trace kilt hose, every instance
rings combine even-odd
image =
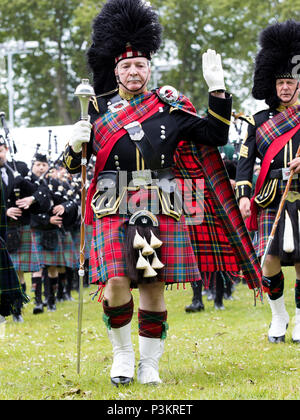
[[[70,258],[66,257],[70,255],[70,246],[72,249],[72,243],[71,234],[66,236],[68,237],[63,241],[61,233],[58,230],[58,242],[56,248],[52,250],[45,249],[42,244],[42,235],[43,231],[36,229],[32,229],[32,232],[35,239],[39,256],[40,265],[43,266],[64,267],[67,266],[72,268],[74,266],[70,262]],[[63,247],[63,243],[67,247],[65,248]],[[66,265],[66,260],[69,264],[71,265]],[[64,253],[67,253],[65,258]]]
[[[11,252],[10,255],[15,268],[18,271],[28,272],[32,272],[39,271],[41,266],[40,264],[36,241],[31,229],[30,225],[20,226],[21,241],[20,246],[15,252]]]
[[[89,279],[91,283],[96,283],[104,286],[108,279],[115,277],[127,276],[127,272],[125,260],[125,226],[129,219],[127,216],[113,215],[108,217],[104,217],[96,220],[94,224],[93,235],[90,257],[90,266]],[[192,282],[201,280],[200,274],[191,243],[188,230],[183,218],[178,222],[170,217],[163,215],[157,215],[160,231],[160,238],[163,242],[160,260],[166,266],[158,272],[158,280],[167,284]]]

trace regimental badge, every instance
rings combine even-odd
[[[123,109],[129,105],[128,101],[124,99],[121,99],[121,100],[114,103],[112,103],[109,101],[107,102],[108,108],[111,113],[114,113],[119,111]]]
[[[158,91],[158,95],[163,102],[170,104],[172,104],[178,100],[179,96],[178,92],[174,87],[168,85],[161,87]]]

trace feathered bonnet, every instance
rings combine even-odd
[[[296,78],[295,70],[297,62],[295,57],[300,55],[300,22],[293,20],[288,20],[282,23],[277,23],[270,26],[265,29],[260,33],[259,40],[261,48],[256,57],[255,61],[254,82],[252,92],[253,98],[261,100],[265,100],[268,105],[273,109],[279,106],[280,101],[276,93],[276,79],[283,78]]]
[[[160,48],[162,28],[159,22],[157,14],[151,6],[143,0],[109,0],[104,5],[102,9],[93,22],[92,44],[87,52],[88,64],[93,74],[93,84],[96,95],[107,92],[116,88],[117,84],[114,72],[115,66],[120,59],[141,56],[151,59],[151,56]]]

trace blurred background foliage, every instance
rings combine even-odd
[[[12,41],[36,42],[37,46],[26,53],[16,52],[12,55],[15,125],[40,126],[73,124],[79,117],[78,101],[74,97],[74,91],[81,78],[92,78],[86,66],[85,53],[90,43],[92,22],[104,2],[100,0],[35,0],[2,0],[0,4],[0,17],[1,21],[0,36],[0,92],[1,110],[8,112],[8,99],[7,52]],[[260,0],[221,0],[217,2],[209,0],[151,0],[152,4],[158,11],[163,28],[163,47],[153,62],[152,87],[164,84],[171,84],[189,97],[200,113],[205,110],[207,102],[207,87],[202,75],[202,55],[209,47],[221,53],[224,67],[227,88],[234,96],[234,107],[236,111],[252,112],[254,106],[251,100],[251,91],[253,71],[253,61],[257,50],[258,33],[269,24],[289,18],[300,20],[300,0],[274,0],[261,2]]]

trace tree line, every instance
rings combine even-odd
[[[27,54],[14,54],[13,59],[13,76],[15,119],[16,125],[26,122],[27,126],[39,126],[71,124],[77,120],[80,111],[78,101],[74,96],[74,91],[81,78],[92,78],[86,64],[85,53],[91,41],[91,27],[93,19],[99,12],[104,1],[96,0],[2,0],[0,4],[0,43],[5,44],[11,40],[38,41],[38,46]],[[163,28],[163,44],[159,57],[170,64],[170,68],[158,73],[160,78],[154,82],[172,85],[189,97],[199,111],[203,111],[207,100],[207,87],[202,75],[202,55],[209,47],[221,53],[227,89],[234,95],[234,108],[240,112],[245,100],[251,96],[253,69],[253,62],[258,46],[258,33],[269,24],[291,18],[300,20],[300,0],[246,0],[242,2],[234,0],[152,0],[151,3],[157,8]],[[8,113],[7,69],[2,64],[0,90],[1,110]]]

